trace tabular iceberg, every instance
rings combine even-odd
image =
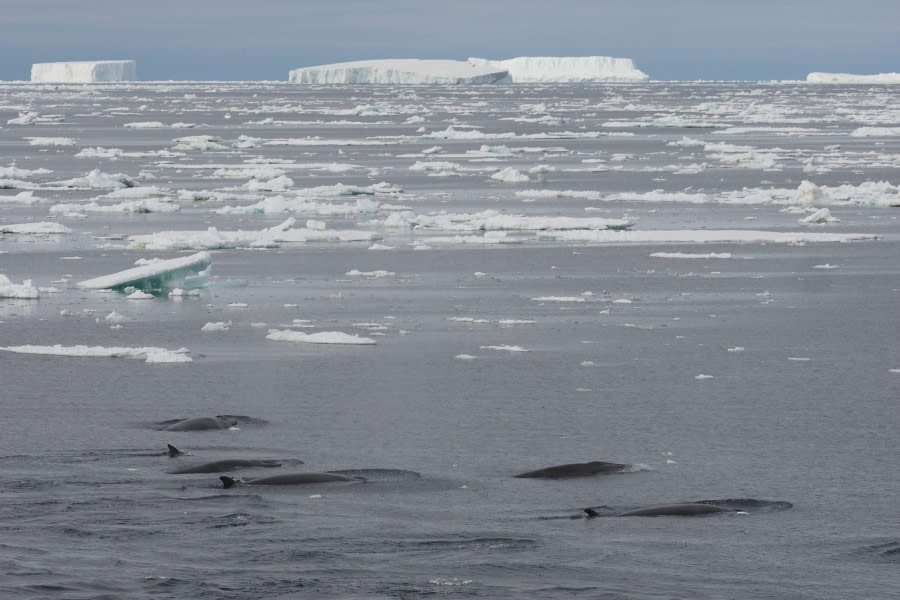
[[[114,61],[87,61],[71,62],[37,63],[32,65],[31,76],[31,82],[44,83],[83,83],[106,82],[137,81],[135,60],[116,60]]]
[[[556,82],[639,82],[648,80],[649,76],[636,68],[633,59],[599,56],[559,57],[529,57],[525,56],[504,60],[494,60],[478,58],[469,58],[468,63],[475,65],[506,70],[510,73],[504,83],[539,82],[551,83]]]
[[[494,83],[508,75],[505,70],[486,65],[480,66],[463,61],[445,60],[392,59],[385,60],[368,60],[307,67],[290,71],[289,81],[293,83],[320,84],[484,84]]]
[[[900,84],[900,73],[895,72],[870,75],[865,75],[841,73],[812,72],[807,75],[806,81],[809,83],[832,83],[865,84],[869,83],[876,84]]]

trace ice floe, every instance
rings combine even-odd
[[[289,330],[284,330],[270,329],[265,339],[279,341],[283,341],[299,343],[320,344],[349,345],[373,345],[377,342],[370,338],[362,337],[335,331],[329,332],[322,332],[311,334]]]
[[[148,363],[191,363],[192,359],[188,354],[189,350],[185,348],[171,350],[155,347],[108,347],[79,345],[71,346],[55,345],[51,346],[43,345],[21,345],[15,346],[0,347],[0,350],[13,353],[73,357],[127,358],[142,360]]]
[[[72,233],[71,229],[61,224],[53,222],[36,222],[34,223],[12,224],[0,224],[0,234],[16,234],[53,235],[60,235]]]

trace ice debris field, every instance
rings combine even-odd
[[[896,248],[900,165],[900,106],[896,90],[879,80],[830,88],[800,84],[653,84],[628,61],[594,59],[547,66],[546,59],[476,60],[431,71],[421,64],[335,66],[294,72],[292,80],[314,83],[419,83],[458,68],[470,76],[534,82],[520,87],[297,86],[286,83],[147,83],[76,85],[0,84],[0,322],[7,333],[2,351],[60,356],[138,358],[150,363],[189,364],[192,344],[237,343],[234,333],[268,348],[378,346],[415,334],[416,325],[401,322],[405,290],[411,298],[523,277],[522,273],[552,274],[561,255],[601,257],[627,249],[645,275],[716,278],[772,252],[787,256],[809,245],[881,244],[887,253]],[[639,326],[640,290],[609,291],[599,280],[587,290],[550,278],[539,289],[523,290],[496,315],[468,315],[464,300],[433,315],[435,323],[504,328],[496,343],[472,343],[466,358],[485,350],[530,351],[509,332],[536,326],[561,311],[589,310],[598,315],[631,314],[621,325]],[[541,74],[551,70],[574,82],[590,81],[591,68],[633,84],[552,84]],[[504,251],[505,268],[456,270],[454,256],[497,258]],[[133,63],[103,74],[98,62],[90,70],[90,80],[133,77]],[[75,70],[50,66],[36,71],[45,81],[83,77]],[[148,321],[159,325],[152,346],[136,332]],[[52,338],[57,323],[83,323],[66,331],[70,344]],[[382,294],[397,300],[374,310],[360,301]],[[821,259],[815,273],[838,273],[845,267]],[[346,318],[334,315],[334,306],[347,306]],[[331,316],[317,321],[315,305]]]

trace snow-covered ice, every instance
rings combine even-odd
[[[65,346],[57,344],[52,346],[43,345],[25,345],[0,347],[0,350],[16,353],[54,356],[77,357],[128,358],[142,360],[148,363],[188,363],[192,362],[187,349],[169,350],[157,347],[112,347],[77,345],[73,346]]]
[[[314,344],[351,345],[373,345],[377,342],[370,338],[362,337],[335,331],[309,334],[297,331],[270,329],[266,337],[269,340]]]
[[[900,84],[900,73],[895,72],[867,75],[843,73],[813,72],[808,74],[806,80],[808,83],[849,84]]]

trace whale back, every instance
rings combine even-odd
[[[523,473],[513,476],[517,478],[553,478],[586,477],[606,473],[618,472],[628,467],[629,465],[600,461],[593,461],[585,463],[575,463],[553,466]]]
[[[618,517],[643,516],[651,517],[660,516],[699,516],[727,512],[735,512],[733,509],[725,508],[709,504],[695,503],[686,503],[684,504],[678,504],[658,506],[639,509],[628,511],[614,515]]]

